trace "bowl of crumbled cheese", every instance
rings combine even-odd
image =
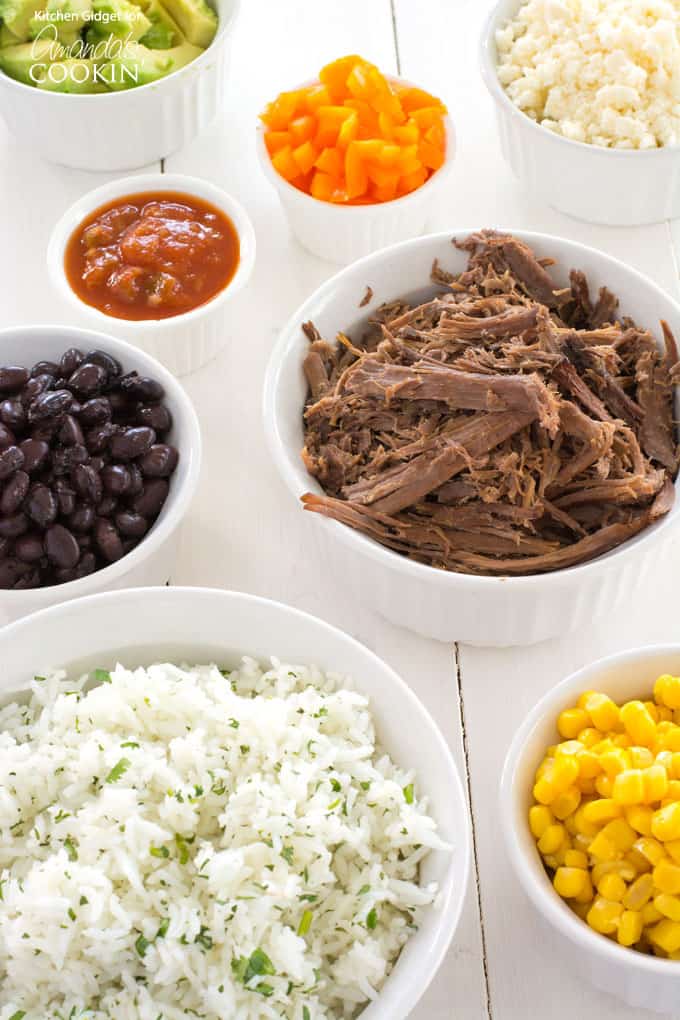
[[[556,209],[583,220],[610,225],[640,225],[680,216],[680,4],[668,0],[500,0],[488,20],[481,38],[482,73],[496,107],[502,150],[514,173],[531,191]]]

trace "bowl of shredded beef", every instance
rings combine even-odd
[[[489,644],[523,644],[571,629],[640,589],[674,523],[678,455],[673,384],[680,376],[674,331],[680,330],[680,309],[656,284],[605,254],[553,237],[482,230],[417,239],[370,256],[334,277],[309,300],[284,332],[268,371],[265,413],[276,461],[306,512],[333,525],[323,529],[323,552],[361,598],[390,619],[430,636]]]

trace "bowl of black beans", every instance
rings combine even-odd
[[[0,624],[72,597],[118,588],[167,583],[173,568],[180,526],[196,489],[200,467],[201,437],[195,410],[180,383],[157,361],[133,346],[100,333],[67,327],[36,326],[0,329]]]

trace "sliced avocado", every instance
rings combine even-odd
[[[0,49],[0,69],[11,77],[28,85],[37,85],[43,76],[48,66],[57,61],[63,56],[63,48],[53,42],[46,40],[40,40],[30,43],[25,43]]]
[[[140,43],[152,49],[165,50],[176,46],[184,42],[184,37],[176,23],[163,7],[159,0],[151,0],[144,12],[151,23],[151,29],[140,39]]]
[[[150,29],[151,23],[138,5],[127,0],[92,0],[92,20],[87,33],[87,43],[93,46],[103,40],[113,37],[130,41],[137,41]]]
[[[218,20],[215,11],[203,0],[163,0],[163,6],[177,23],[189,43],[205,48],[209,46],[215,35],[218,25]]]
[[[22,40],[16,36],[4,25],[0,25],[0,48],[7,46],[16,45],[25,40]]]
[[[18,42],[27,42],[30,38],[30,22],[38,12],[45,10],[47,0],[0,0],[0,20],[5,28],[9,30]]]
[[[94,60],[69,58],[65,60],[53,63],[47,70],[45,75],[38,85],[39,89],[56,92],[75,94],[86,94],[108,92],[104,76],[99,72],[106,66]]]
[[[134,42],[126,45],[122,56],[109,62],[102,70],[109,88],[114,91],[128,89],[156,81],[178,70],[198,57],[203,52],[202,48],[185,43],[173,48],[164,50],[153,50]]]
[[[30,23],[31,38],[45,38],[45,25],[53,25],[56,31],[56,39],[68,46],[77,41],[84,26],[88,23],[92,9],[92,0],[47,0],[47,4],[44,17],[34,17]]]

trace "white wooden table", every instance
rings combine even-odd
[[[327,575],[323,563],[311,561],[306,535],[309,524],[280,482],[268,457],[261,426],[261,386],[267,359],[279,329],[294,310],[336,268],[305,253],[290,236],[275,197],[257,167],[252,136],[256,115],[270,97],[312,74],[324,61],[355,51],[441,95],[449,104],[459,138],[457,169],[431,227],[438,230],[488,226],[545,230],[603,248],[647,273],[676,296],[680,296],[672,223],[637,229],[608,229],[575,222],[533,201],[512,178],[501,157],[490,104],[477,70],[477,37],[489,0],[243,0],[226,117],[189,148],[165,160],[165,170],[207,177],[237,196],[249,211],[257,230],[258,258],[251,284],[234,309],[230,345],[218,359],[185,382],[200,412],[206,456],[199,492],[186,524],[175,583],[226,587],[272,597],[311,611],[357,637],[399,670],[437,719],[452,746],[468,791],[474,827],[474,866],[463,917],[448,957],[413,1016],[415,1020],[615,1020],[644,1020],[653,1014],[631,1010],[583,985],[563,969],[558,939],[541,924],[515,883],[500,839],[497,804],[498,780],[507,745],[517,724],[541,694],[566,674],[594,658],[625,647],[678,637],[677,588],[673,583],[677,551],[652,590],[631,592],[630,606],[581,633],[526,649],[490,650],[433,643],[393,627],[346,598],[340,580]],[[68,204],[104,178],[42,164],[18,146],[0,124],[0,323],[81,322],[49,289],[44,255],[50,227]]]

